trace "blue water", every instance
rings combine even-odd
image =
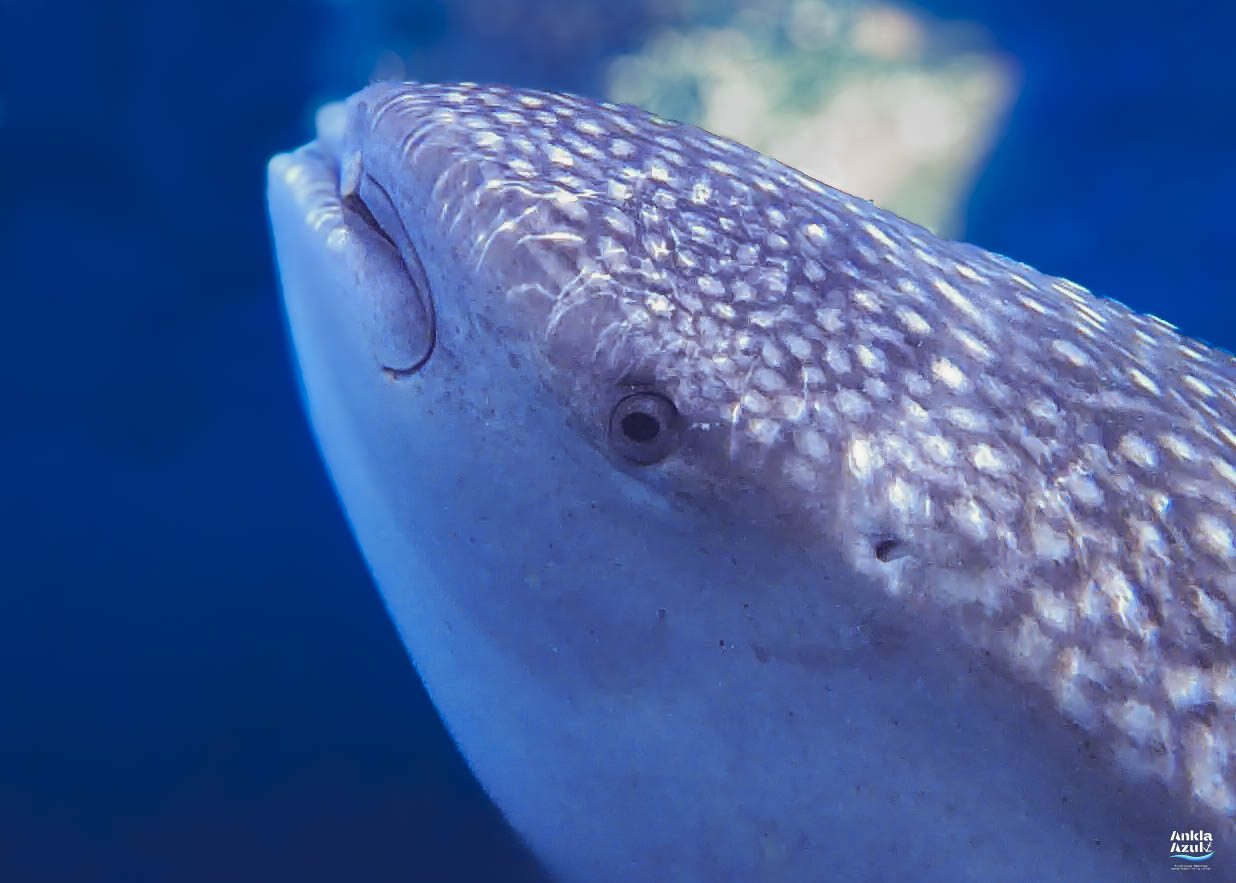
[[[0,433],[5,523],[0,590],[0,881],[540,880],[538,869],[476,787],[439,723],[369,582],[317,460],[296,396],[276,295],[261,199],[264,158],[305,139],[313,103],[353,90],[367,73],[364,49],[396,26],[421,78],[496,80],[597,92],[603,59],[636,43],[645,24],[633,13],[590,27],[614,2],[579,0],[547,6],[582,22],[577,43],[548,53],[537,36],[548,12],[503,22],[440,3],[148,2],[129,0],[0,3]],[[1023,67],[1023,94],[967,205],[968,238],[1176,321],[1189,333],[1235,348],[1236,165],[1229,39],[1236,13],[1215,3],[1157,4],[952,0],[922,4],[932,12],[980,21]]]

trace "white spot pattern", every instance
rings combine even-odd
[[[1171,326],[995,254],[945,240],[732,142],[628,108],[503,87],[378,84],[352,103],[364,115],[364,167],[391,192],[421,197],[422,225],[476,277],[476,291],[496,290],[507,320],[519,316],[530,355],[543,361],[555,387],[571,407],[595,402],[598,383],[634,370],[672,399],[693,426],[719,427],[727,443],[682,468],[720,485],[737,471],[792,502],[821,543],[847,552],[852,566],[899,604],[950,611],[964,640],[998,657],[1125,763],[1211,811],[1230,818],[1236,805],[1236,666],[1231,645],[1236,597],[1236,365],[1230,356],[1181,337]],[[893,534],[905,550],[895,562],[881,561],[863,539]]]

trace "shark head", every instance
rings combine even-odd
[[[483,371],[483,383],[469,379],[465,388],[552,404],[582,441],[632,481],[653,486],[659,496],[734,497],[744,465],[767,477],[767,436],[777,428],[775,420],[750,422],[772,406],[801,410],[803,403],[769,401],[770,384],[794,397],[780,377],[800,374],[812,344],[806,339],[777,340],[753,331],[785,320],[786,287],[793,273],[776,178],[808,179],[765,159],[764,190],[748,186],[730,164],[735,146],[668,121],[563,95],[463,88],[403,88],[380,84],[322,112],[317,146],[301,154],[299,169],[313,161],[338,184],[331,207],[339,225],[318,231],[365,279],[354,301],[381,373],[394,382],[422,373],[431,360],[455,363],[458,376]],[[710,148],[705,161],[686,159],[694,140]],[[781,346],[776,379],[762,359],[771,358]],[[822,439],[812,449],[823,462]],[[744,449],[758,447],[747,463]]]
[[[898,874],[924,880],[990,875],[1010,861],[1034,862],[1049,876],[1141,872],[1162,815],[1119,790],[1132,781],[1181,814],[1176,826],[1231,818],[1226,708],[1234,470],[1223,429],[1233,404],[1231,360],[1075,285],[973,247],[950,242],[728,140],[627,107],[504,87],[379,83],[319,113],[317,140],[270,163],[269,202],[286,305],[307,405],[325,460],[386,603],[446,723],[489,793],[552,870],[571,880],[806,880],[824,861],[840,876],[860,875],[897,830]],[[1168,515],[1162,500],[1182,481],[1197,492]],[[1104,849],[1087,832],[1096,817],[1116,832]]]

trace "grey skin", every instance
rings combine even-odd
[[[503,87],[379,83],[320,113],[316,141],[271,161],[268,197],[284,297],[308,409],[330,474],[390,612],[442,716],[485,789],[554,875],[564,881],[1157,880],[1168,872],[1171,831],[1204,829],[1216,838],[1215,879],[1231,876],[1233,710],[1236,692],[1231,650],[1236,373],[1230,358],[1077,286],[967,245],[952,243],[736,144],[629,108]]]

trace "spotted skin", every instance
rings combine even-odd
[[[733,487],[768,505],[806,547],[841,557],[865,591],[914,622],[943,622],[970,652],[989,659],[1105,753],[1131,781],[1158,781],[1181,805],[1231,828],[1236,811],[1231,755],[1236,741],[1236,663],[1231,652],[1236,556],[1236,361],[1158,320],[991,252],[947,240],[736,143],[626,106],[499,86],[378,83],[347,101],[345,134],[319,144],[344,181],[368,180],[396,210],[377,221],[397,241],[407,234],[468,278],[472,300],[464,313],[437,318],[486,330],[475,341],[500,338],[514,365],[527,365],[599,449],[608,450],[607,419],[617,390],[645,389],[670,399],[683,419],[682,442],[664,461],[632,470],[638,480],[708,505],[738,505]],[[337,192],[329,187],[304,196],[317,225],[339,224],[345,213]]]
[[[995,653],[1020,680],[1045,692],[1066,719],[1109,743],[1123,766],[1230,820],[1236,811],[1231,762],[1236,736],[1236,668],[1232,656],[1236,491],[1236,367],[1231,356],[1178,334],[1170,325],[996,254],[947,240],[731,141],[624,106],[498,86],[378,84],[353,99],[353,148],[390,140],[399,150],[364,162],[395,180],[417,179],[433,193],[460,259],[524,311],[521,329],[550,364],[575,362],[574,316],[594,332],[593,369],[618,377],[633,372],[672,400],[700,439],[697,475],[718,456],[797,508],[817,539],[844,550],[849,564],[905,605],[943,612],[974,647]],[[554,381],[561,395],[586,414],[590,395],[566,370]]]

